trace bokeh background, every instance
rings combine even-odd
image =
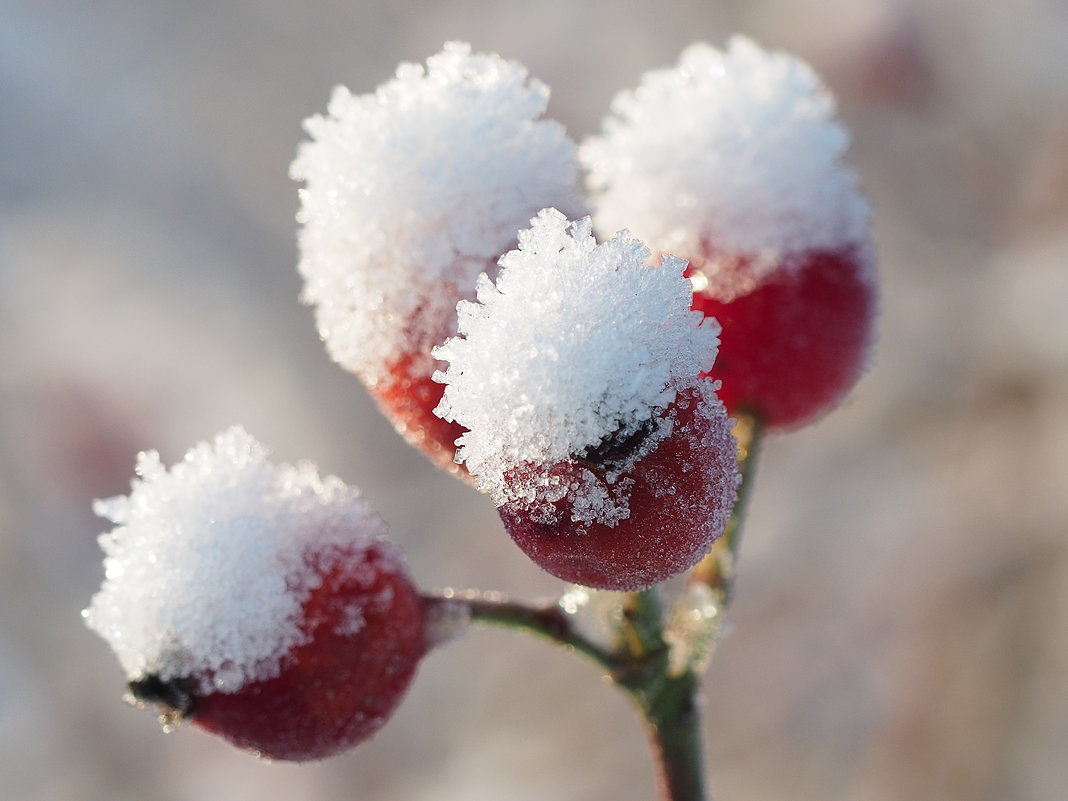
[[[648,799],[655,794],[643,737],[625,702],[587,665],[544,644],[499,631],[477,631],[429,657],[400,712],[374,741],[345,756],[309,767],[263,764],[187,727],[163,737],[150,714],[122,705],[122,678],[108,650],[78,619],[102,574],[90,499],[127,492],[136,451],[155,446],[168,462],[229,424],[240,421],[282,460],[308,458],[362,488],[391,524],[422,584],[489,587],[535,598],[558,590],[509,543],[488,500],[429,467],[380,418],[358,381],[331,364],[319,342],[295,272],[296,188],[286,176],[305,117],[322,110],[334,83],[369,92],[403,60],[422,60],[454,37],[518,60],[555,89],[550,110],[578,139],[596,130],[611,98],[650,68],[670,65],[685,45],[741,32],[810,60],[833,88],[855,139],[851,157],[874,201],[884,295],[879,351],[847,405],[814,427],[767,443],[751,508],[732,629],[716,656],[705,689],[707,756],[717,799],[994,800],[1061,801],[1068,787],[1068,60],[1068,3],[1052,1],[696,0],[490,3],[410,0],[167,2],[160,0],[3,0],[0,18],[0,797],[14,801],[345,799]]]

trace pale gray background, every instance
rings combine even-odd
[[[612,95],[699,38],[721,43],[736,30],[808,59],[835,89],[856,143],[851,154],[875,203],[884,297],[877,358],[847,406],[817,426],[768,444],[752,506],[733,623],[706,681],[707,749],[713,788],[722,801],[1064,799],[1068,734],[1068,314],[1068,7],[1052,0],[1004,2],[870,0],[475,3],[98,0],[3,0],[0,14],[0,797],[14,801],[261,801],[265,799],[647,800],[654,792],[645,745],[628,707],[587,664],[509,633],[479,631],[427,659],[402,709],[372,743],[312,768],[262,764],[192,729],[158,735],[152,716],[121,705],[121,676],[105,645],[82,627],[78,614],[102,578],[91,498],[126,492],[136,451],[157,446],[167,461],[231,423],[242,422],[283,460],[309,458],[363,488],[391,524],[424,585],[474,585],[538,597],[558,587],[511,547],[488,500],[428,467],[378,416],[359,383],[329,362],[314,333],[311,311],[299,305],[294,245],[296,188],[286,177],[304,116],[321,111],[335,82],[366,92],[390,76],[399,60],[421,60],[455,37],[519,60],[555,89],[551,110],[578,138],[595,131]]]

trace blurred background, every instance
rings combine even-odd
[[[161,0],[5,0],[0,7],[0,795],[13,801],[323,799],[648,799],[655,791],[643,736],[625,701],[577,658],[510,633],[480,630],[428,657],[399,713],[374,740],[345,756],[307,767],[262,763],[188,727],[163,737],[150,714],[123,706],[121,673],[106,646],[78,618],[103,576],[91,499],[127,492],[137,450],[158,447],[167,463],[231,423],[241,422],[281,460],[309,459],[365,490],[401,542],[422,585],[480,586],[538,598],[559,590],[509,543],[487,498],[436,472],[392,432],[357,380],[329,362],[299,296],[295,243],[296,186],[286,177],[305,116],[322,111],[333,84],[370,92],[403,60],[420,62],[454,37],[520,61],[555,90],[549,111],[578,139],[596,130],[612,96],[698,39],[720,44],[734,31],[808,59],[832,87],[855,140],[851,155],[874,202],[884,297],[875,361],[846,406],[812,428],[767,442],[750,511],[732,628],[715,657],[704,694],[712,791],[722,800],[1062,800],[1068,784],[1068,61],[1068,3],[1051,1],[802,0],[492,3],[412,0],[165,2]]]

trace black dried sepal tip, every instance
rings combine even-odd
[[[575,460],[595,469],[607,472],[622,469],[640,448],[655,429],[655,421],[651,418],[646,420],[636,429],[629,430],[621,426],[616,431],[602,439],[598,444],[587,448],[576,455]]]
[[[180,718],[190,717],[194,712],[196,699],[193,690],[193,680],[182,678],[165,680],[154,674],[149,674],[139,679],[131,681],[127,685],[129,693],[137,703],[154,705],[160,707],[165,715]]]

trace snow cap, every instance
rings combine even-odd
[[[139,454],[131,494],[95,502],[95,511],[118,525],[99,539],[106,557],[104,583],[83,615],[89,627],[109,642],[128,678],[192,679],[198,692],[236,693],[250,681],[267,679],[279,674],[285,654],[308,639],[301,626],[303,602],[320,583],[325,559],[352,559],[357,569],[372,544],[399,562],[399,557],[382,539],[387,527],[357,491],[332,476],[320,478],[313,464],[277,465],[268,462],[268,451],[240,427],[233,427],[191,449],[180,462],[167,471],[155,450]],[[360,610],[353,609],[351,621],[360,620]]]
[[[402,355],[414,352],[431,369],[429,350],[455,331],[455,303],[462,297],[473,297],[475,278],[515,243],[515,234],[542,206],[578,207],[575,146],[558,122],[542,119],[550,92],[520,65],[494,54],[473,53],[467,44],[452,41],[423,65],[403,63],[394,77],[371,94],[354,95],[341,86],[335,89],[326,115],[308,118],[304,126],[312,141],[301,144],[290,175],[306,185],[301,191],[300,271],[305,280],[303,300],[316,306],[318,328],[332,358],[373,386]]]
[[[675,68],[646,72],[636,90],[622,92],[615,98],[601,134],[584,141],[578,156],[588,172],[591,205],[599,231],[613,231],[626,225],[655,250],[691,259],[712,256],[701,268],[713,282],[707,291],[728,298],[777,269],[795,266],[792,254],[860,245],[868,240],[870,209],[852,170],[841,162],[850,138],[836,119],[834,99],[808,64],[788,55],[765,50],[745,37],[733,37],[723,52],[703,42],[685,49]],[[728,275],[728,262],[742,256],[747,261],[742,275]]]
[[[481,489],[490,492],[498,506],[509,501],[535,503],[531,488],[508,480],[508,472],[518,467],[547,466],[579,457],[607,441],[644,437],[646,445],[628,462],[609,472],[609,484],[669,432],[658,415],[713,365],[718,345],[719,324],[690,309],[691,287],[683,274],[687,263],[667,256],[659,267],[648,264],[649,250],[624,230],[599,246],[593,237],[589,217],[571,223],[559,210],[545,209],[532,220],[532,227],[519,233],[519,247],[502,257],[496,285],[484,274],[478,281],[477,302],[462,301],[458,306],[459,334],[434,351],[434,357],[450,362],[447,370],[434,376],[447,387],[435,414],[471,429],[458,440],[457,460],[465,462]],[[573,498],[572,505],[583,518],[609,523],[627,517],[625,509],[610,510],[592,498]]]

